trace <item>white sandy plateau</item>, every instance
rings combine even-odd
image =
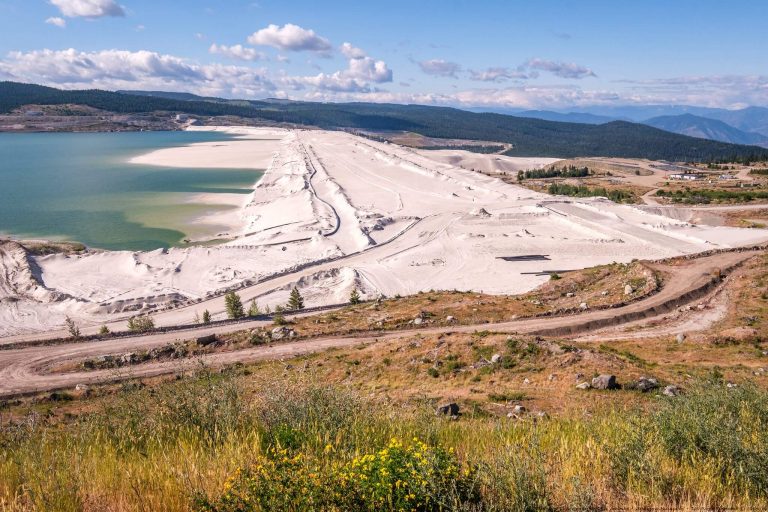
[[[255,298],[262,307],[283,304],[292,285],[300,286],[308,306],[345,302],[354,287],[365,297],[403,295],[431,289],[475,290],[499,295],[530,290],[548,279],[542,271],[577,269],[615,261],[625,262],[638,257],[651,259],[766,242],[768,230],[697,226],[598,198],[572,199],[544,195],[468,170],[473,169],[514,171],[549,164],[552,159],[525,159],[451,151],[425,152],[372,141],[342,132],[245,128],[217,128],[241,136],[235,140],[156,151],[135,159],[139,164],[268,169],[253,191],[223,224],[233,227],[234,239],[220,246],[177,248],[144,252],[99,252],[77,256],[53,255],[31,258],[11,248],[0,253],[0,336],[56,327],[67,314],[86,324],[123,321],[130,315],[176,304],[178,308],[156,313],[157,325],[188,323],[204,309],[210,309],[216,319],[224,316],[219,302],[197,302],[228,288],[248,284],[241,292],[245,299]],[[539,261],[508,261],[503,258],[538,254],[547,258]],[[281,273],[284,277],[264,280]]]

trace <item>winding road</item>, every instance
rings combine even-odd
[[[118,369],[53,373],[51,369],[64,363],[75,363],[94,357],[146,350],[172,342],[212,334],[220,334],[265,325],[264,321],[243,322],[235,325],[205,326],[182,331],[96,341],[50,345],[38,345],[0,350],[0,398],[73,387],[79,384],[89,384],[160,375],[179,372],[197,365],[201,359],[208,365],[217,366],[240,362],[281,359],[330,349],[408,337],[419,334],[426,335],[453,332],[472,332],[479,329],[500,332],[537,334],[565,336],[592,331],[665,314],[687,303],[695,301],[717,289],[721,281],[713,277],[719,271],[727,272],[762,251],[728,252],[692,259],[683,265],[652,264],[656,269],[666,273],[668,278],[659,292],[622,307],[589,311],[574,315],[531,318],[505,322],[473,325],[456,325],[392,331],[378,331],[350,336],[326,336],[254,347],[241,350],[211,353],[197,358],[180,361],[146,363]],[[288,282],[296,279],[295,275],[284,276]]]

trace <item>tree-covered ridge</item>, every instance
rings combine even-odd
[[[92,90],[66,91],[35,85],[0,81],[0,112],[8,112],[27,104],[81,104],[113,112],[132,113],[159,111],[181,112],[201,116],[237,116],[277,123],[287,123],[331,129],[351,129],[393,131],[412,131],[428,137],[479,140],[511,144],[512,148],[504,153],[511,156],[549,156],[563,158],[582,156],[608,156],[680,161],[722,161],[736,158],[754,161],[768,159],[768,149],[706,140],[671,133],[640,124],[618,121],[597,125],[557,122],[489,113],[475,113],[447,107],[390,104],[286,102],[230,100],[183,95],[187,100],[173,98]]]

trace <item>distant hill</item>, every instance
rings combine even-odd
[[[673,116],[664,116],[652,118],[642,122],[644,124],[675,133],[707,139],[738,144],[753,144],[768,147],[768,136],[742,131],[722,121],[688,114]]]
[[[518,117],[524,117],[533,118],[551,121],[590,124],[602,124],[617,120],[622,120],[614,117],[604,116],[581,112],[573,112],[563,113],[551,111],[537,110],[530,110],[512,114]]]
[[[582,156],[608,156],[690,161],[705,161],[737,158],[768,159],[768,149],[744,145],[737,145],[679,135],[641,124],[619,121],[596,125],[558,122],[490,113],[475,113],[448,107],[367,103],[272,102],[207,98],[191,95],[167,97],[168,93],[121,93],[97,90],[69,91],[35,85],[0,81],[0,112],[8,112],[27,104],[81,104],[118,113],[181,112],[198,116],[237,116],[275,123],[287,123],[333,129],[354,129],[374,131],[410,131],[430,137],[480,140],[507,143],[514,147],[505,153],[512,156],[547,156],[567,158]]]
[[[739,129],[743,131],[759,133],[768,137],[768,108],[762,107],[748,107],[748,108],[737,110],[723,110],[709,113],[706,117],[719,120]]]

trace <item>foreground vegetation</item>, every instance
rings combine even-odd
[[[198,511],[299,510],[576,510],[666,508],[765,508],[768,497],[768,393],[746,384],[728,388],[716,375],[675,398],[654,397],[645,408],[603,409],[592,416],[511,420],[478,413],[465,415],[454,421],[435,414],[428,400],[397,404],[361,396],[347,387],[319,384],[310,376],[260,380],[247,372],[213,373],[203,368],[193,376],[147,388],[126,386],[114,396],[90,399],[94,404],[55,421],[35,412],[5,424],[0,434],[0,506],[5,510],[194,510]]]

